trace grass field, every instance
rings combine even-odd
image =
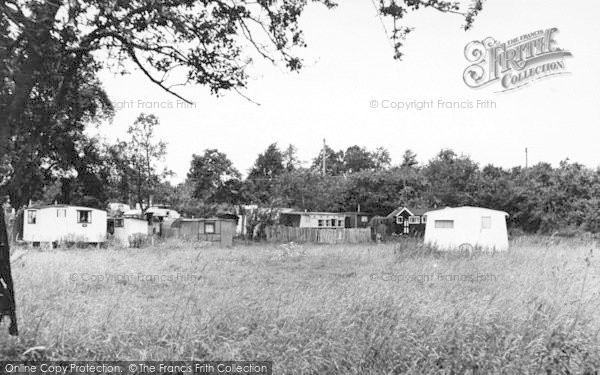
[[[594,243],[576,240],[551,241],[541,237],[522,237],[512,242],[510,252],[498,254],[461,255],[419,250],[415,243],[332,246],[251,244],[225,250],[174,243],[140,249],[106,249],[32,250],[13,264],[21,336],[13,339],[6,334],[7,323],[3,321],[0,336],[1,359],[154,360],[273,360],[275,373],[379,374],[386,373],[460,373],[477,370],[481,373],[592,373],[600,368],[600,249]]]

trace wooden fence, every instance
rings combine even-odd
[[[349,228],[331,229],[305,228],[281,226],[267,226],[265,230],[267,241],[274,242],[299,242],[322,243],[332,244],[351,243],[367,243],[372,241],[371,236],[371,230],[368,228]]]

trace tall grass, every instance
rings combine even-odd
[[[172,242],[142,249],[80,249],[31,252],[13,265],[21,334],[16,340],[2,334],[0,354],[3,359],[151,360],[273,360],[275,373],[379,374],[384,373],[594,373],[600,366],[600,259],[599,249],[593,242],[535,237],[513,239],[511,250],[503,253],[449,254],[420,247],[419,243],[319,246],[293,244],[240,246],[227,250]],[[107,281],[82,280],[83,275],[108,275],[116,276]],[[148,280],[152,276],[171,275],[170,280]],[[137,275],[126,279],[115,275]]]

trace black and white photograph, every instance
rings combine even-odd
[[[599,1],[539,0],[0,0],[0,374],[231,374],[235,375],[522,374],[600,374],[600,88]]]

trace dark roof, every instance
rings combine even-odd
[[[410,213],[415,216],[421,216],[430,211],[434,211],[438,209],[434,208],[413,208],[402,206],[396,209],[386,216],[389,218],[397,216],[398,214],[404,210],[406,210]]]
[[[297,211],[292,211],[290,212],[282,212],[279,214],[284,215],[288,214],[295,215],[346,215],[346,213],[341,212],[325,212]]]

